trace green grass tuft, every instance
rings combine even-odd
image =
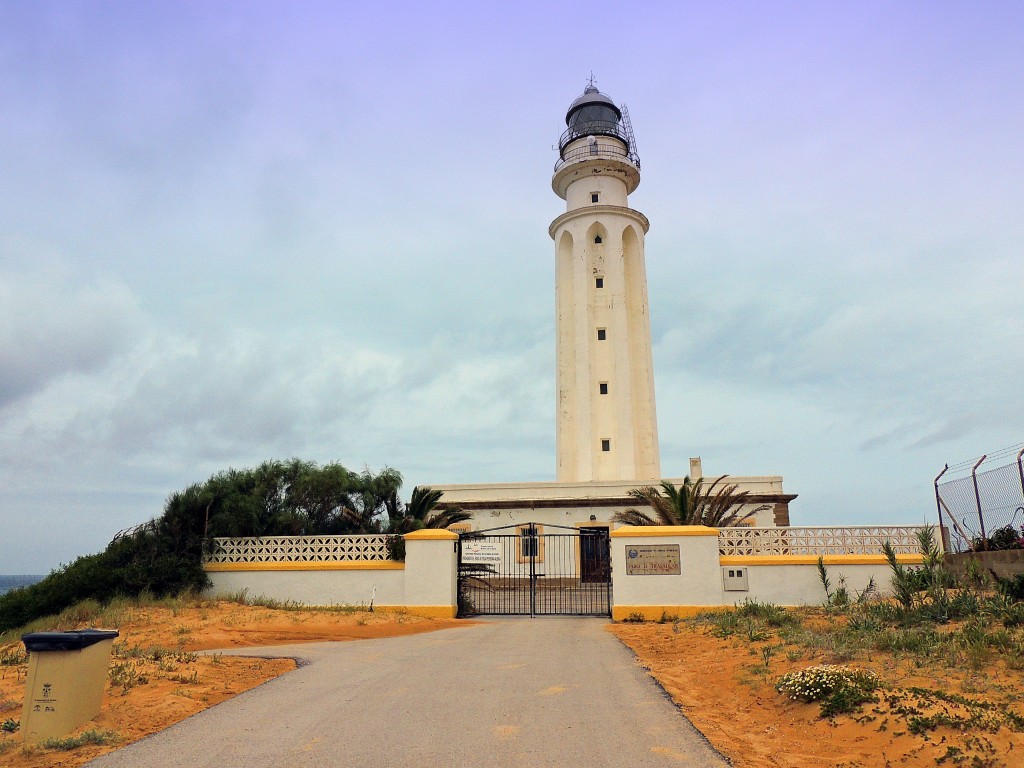
[[[71,751],[84,746],[113,744],[118,742],[120,738],[115,732],[91,729],[77,736],[60,739],[48,739],[42,742],[41,746],[47,749],[65,751]]]

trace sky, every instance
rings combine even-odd
[[[104,547],[116,531],[158,516],[167,495],[224,469],[291,457],[403,472],[406,496],[416,484],[554,480],[554,249],[546,227],[565,207],[549,186],[566,110],[593,74],[598,88],[630,108],[643,179],[629,203],[651,219],[646,252],[663,473],[680,478],[699,454],[706,474],[783,475],[794,525],[916,524],[935,519],[933,479],[944,466],[1024,441],[1024,323],[1024,4],[1003,2],[697,2],[631,3],[57,2],[0,0],[0,573],[41,573]]]

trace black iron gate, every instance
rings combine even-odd
[[[459,578],[458,585],[459,615],[611,615],[611,578],[609,529],[605,527],[574,528],[534,523],[516,525],[461,534],[459,544]]]

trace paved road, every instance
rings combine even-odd
[[[154,768],[276,768],[332,766],[470,766],[510,768],[548,766],[724,766],[729,764],[712,749],[599,619],[545,618],[487,619],[478,625],[398,638],[248,649],[236,655],[292,656],[308,662],[297,670],[188,719],[167,730],[89,763],[93,768],[137,767]]]

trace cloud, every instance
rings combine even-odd
[[[48,272],[29,274],[0,271],[0,409],[44,388],[56,379],[67,375],[94,372],[109,364],[117,355],[128,349],[137,335],[140,317],[135,297],[124,284],[111,280],[100,280],[76,284],[67,272]]]
[[[436,334],[423,345],[383,346],[375,338],[350,336],[345,330],[320,326],[260,330],[235,323],[186,329],[169,327],[134,310],[135,339],[77,355],[81,365],[42,366],[13,406],[0,414],[0,460],[8,487],[34,488],[46,477],[86,475],[92,471],[159,474],[181,469],[202,474],[239,463],[294,455],[340,461],[358,467],[364,462],[397,465],[404,459],[415,459],[417,468],[430,469],[429,457],[445,456],[433,472],[456,474],[491,449],[496,455],[547,445],[550,415],[547,343],[538,342],[521,349],[508,344],[506,327],[485,325],[458,336]],[[53,345],[68,347],[76,337],[66,322],[55,326]],[[89,292],[78,304],[92,311],[98,304]],[[439,482],[448,478],[435,475],[424,480]],[[87,341],[92,335],[77,328]]]

